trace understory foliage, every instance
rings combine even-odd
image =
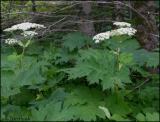
[[[1,120],[15,120],[50,121],[68,121],[72,120],[75,121],[79,120],[86,121],[103,121],[107,120],[124,121],[159,121],[159,75],[150,73],[147,67],[156,68],[159,64],[159,54],[157,50],[150,52],[142,48],[134,37],[130,37],[125,35],[112,37],[109,39],[105,40],[101,43],[95,44],[93,40],[80,32],[75,32],[64,35],[60,40],[51,42],[46,40],[43,42],[39,42],[35,41],[25,49],[23,59],[21,55],[22,49],[19,45],[15,46],[2,45],[1,60]]]

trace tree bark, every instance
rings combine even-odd
[[[32,12],[36,12],[36,5],[35,0],[31,0],[32,2]]]
[[[88,3],[83,2],[82,5],[82,11],[80,12],[83,12],[79,14],[82,14],[80,16],[82,23],[79,24],[79,27],[81,31],[89,36],[93,36],[95,33],[94,23],[92,22],[83,23],[83,20],[88,19],[89,19],[89,14],[90,14],[92,10],[91,5],[91,3],[87,2]]]
[[[39,16],[35,14],[32,14],[31,17],[31,19],[32,17],[31,22],[35,22],[35,23],[39,21]],[[36,5],[36,1],[35,0],[31,0],[32,2],[32,12],[35,12],[33,13],[37,12]]]
[[[155,48],[156,46],[157,48],[158,42],[158,38],[155,36],[153,36],[158,34],[158,30],[155,19],[155,15],[151,13],[154,13],[155,9],[155,1],[146,1],[144,2],[143,0],[143,3],[138,5],[134,4],[137,11],[147,18],[147,20],[150,26],[148,26],[144,20],[140,20],[142,21],[137,27],[137,35],[140,40],[142,45],[144,45],[144,49],[145,48],[149,50],[151,50]],[[137,15],[136,17],[138,17]]]
[[[115,4],[115,11],[114,9],[115,19],[117,21],[122,21],[123,19],[122,12],[122,8],[121,10],[122,6],[119,4]]]

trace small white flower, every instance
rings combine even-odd
[[[106,39],[109,39],[110,37],[110,31],[106,31],[108,32],[100,33],[98,34],[93,37],[93,40],[95,40],[95,43],[100,43],[98,42],[102,41]]]
[[[121,28],[109,31],[102,33],[100,33],[94,36],[93,39],[94,41],[95,39],[95,43],[98,43],[105,40],[110,38],[111,37],[115,36],[124,35],[133,36],[137,31],[137,30],[131,27],[124,27],[126,28]]]
[[[110,35],[113,36],[121,35],[119,32],[119,30],[118,32],[116,28],[115,30],[111,30]]]
[[[115,25],[119,27],[131,27],[131,24],[126,22],[114,22],[113,25]]]
[[[98,43],[104,40],[108,39],[113,36],[125,35],[132,36],[137,32],[137,30],[133,28],[132,28],[130,23],[122,22],[114,22],[113,25],[115,25],[121,28],[117,29],[101,33],[98,34],[93,37],[93,40],[95,40],[95,43]]]
[[[133,36],[137,31],[136,29],[129,27],[125,27],[127,28],[122,28],[116,29],[111,31],[111,36],[125,35]]]
[[[25,31],[22,33],[20,34],[23,35],[25,37],[30,36],[28,37],[32,37],[39,34],[33,31]]]
[[[99,43],[99,40],[96,40],[95,43]]]
[[[5,43],[11,45],[18,43],[18,41],[17,40],[12,38],[9,38],[5,40]]]
[[[26,23],[22,23],[20,24],[14,25],[10,28],[5,29],[4,31],[10,31],[21,30],[25,31],[30,29],[33,28],[45,28],[45,26],[43,25],[38,24],[34,23],[24,22]]]

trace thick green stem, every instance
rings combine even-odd
[[[117,71],[119,71],[120,65],[119,59],[120,53],[120,48],[117,48],[116,55],[117,53],[116,58]]]
[[[24,56],[25,48],[24,46],[21,54],[21,59],[20,64],[22,68],[23,65],[23,58]]]
[[[117,72],[121,69],[119,68],[120,66],[119,58],[120,54],[120,48],[117,48],[116,53],[116,70]],[[118,86],[115,82],[115,91],[118,96]],[[117,80],[116,82],[118,82]]]

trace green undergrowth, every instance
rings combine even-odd
[[[92,39],[81,33],[80,32],[65,34],[62,38],[49,41],[35,42],[27,48],[21,61],[21,53],[22,49],[19,47],[10,47],[7,45],[2,45],[1,54],[1,120],[13,120],[52,121],[76,121],[78,120],[87,121],[159,121],[159,75],[155,73],[150,73],[147,67],[152,68],[156,68],[159,64],[159,53],[156,51],[149,52],[141,47],[136,39],[126,36],[121,36],[113,37],[99,44],[95,44]],[[102,107],[105,109],[100,109]]]

